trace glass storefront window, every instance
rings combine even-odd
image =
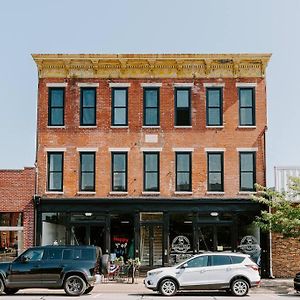
[[[16,212],[9,212],[7,213],[0,213],[0,226],[22,226],[23,224],[22,213]]]
[[[42,213],[42,240],[41,245],[48,245],[59,244],[64,245],[66,244],[67,228],[66,228],[68,221],[67,214],[65,213]]]

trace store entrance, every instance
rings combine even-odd
[[[101,225],[79,224],[74,224],[72,225],[71,226],[71,244],[76,245],[92,245],[101,247],[101,249],[105,249],[105,240],[106,234],[105,225]]]
[[[197,244],[198,252],[207,251],[234,251],[234,247],[233,224],[198,224],[196,233],[197,237],[196,238],[198,242]]]
[[[162,266],[163,248],[163,226],[158,224],[153,224],[149,224],[141,225],[141,243],[140,247],[141,251],[141,262],[143,266],[147,266],[151,267],[158,266]]]

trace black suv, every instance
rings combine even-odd
[[[6,263],[0,263],[0,295],[3,291],[7,294],[15,294],[19,289],[30,288],[48,288],[59,289],[63,288],[68,295],[77,296],[91,292],[96,281],[96,275],[100,270],[101,248],[93,246],[43,246],[30,248],[24,252],[12,262]]]

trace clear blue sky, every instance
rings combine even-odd
[[[37,82],[37,70],[30,54],[35,53],[244,53],[273,53],[267,72],[268,118],[267,149],[267,176],[269,185],[273,184],[273,169],[275,165],[300,165],[300,144],[299,131],[300,97],[299,87],[300,79],[300,41],[299,37],[300,27],[300,0],[253,0],[249,1],[235,0],[180,0],[122,0],[116,1],[86,0],[82,1],[72,0],[28,0],[24,1],[10,0],[1,2],[0,14],[0,169],[33,166],[35,159]]]

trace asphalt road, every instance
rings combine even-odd
[[[92,293],[88,295],[83,295],[79,298],[75,297],[70,297],[65,294],[62,290],[57,291],[41,290],[36,291],[34,290],[25,290],[19,292],[13,296],[1,295],[1,300],[20,300],[18,299],[27,300],[66,300],[75,299],[89,300],[93,299],[104,300],[113,300],[118,299],[127,300],[163,300],[170,299],[175,300],[179,299],[190,300],[236,300],[240,298],[236,297],[230,296],[222,292],[182,292],[175,296],[170,298],[161,296],[156,293],[151,292],[145,293],[139,293],[117,292],[111,291],[110,293],[106,292],[102,293],[97,291]],[[287,294],[279,294],[267,292],[259,293],[258,292],[254,293],[250,292],[247,296],[241,299],[250,300],[269,300],[274,299],[287,300],[300,299],[300,294],[296,294],[295,292],[291,292]]]

